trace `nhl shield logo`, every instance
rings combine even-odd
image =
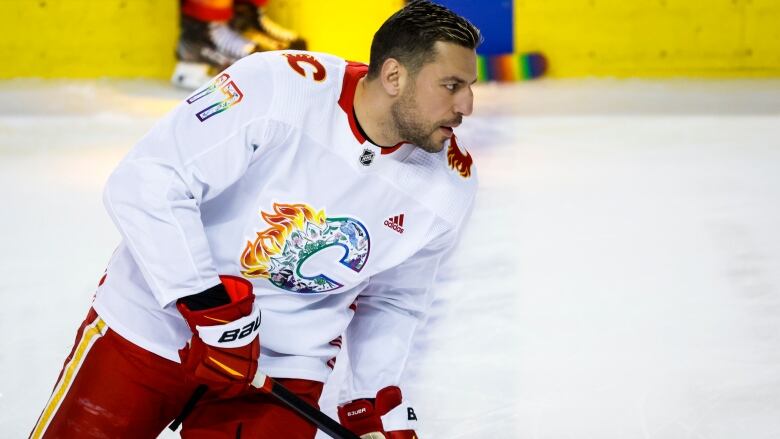
[[[359,159],[360,163],[365,166],[370,166],[373,161],[375,154],[374,152],[368,149],[364,149],[363,153],[362,154]]]

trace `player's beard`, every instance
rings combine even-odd
[[[427,127],[424,121],[425,119],[418,109],[413,86],[402,94],[391,106],[391,114],[396,131],[401,138],[406,142],[412,143],[428,153],[437,153],[443,148],[444,140],[437,142],[433,139],[434,133],[438,130],[440,125],[436,124],[433,128]]]

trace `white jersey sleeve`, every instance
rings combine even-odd
[[[367,287],[358,298],[354,317],[347,329],[347,344],[351,371],[347,380],[347,387],[341,395],[342,402],[363,398],[373,398],[380,389],[391,385],[400,386],[402,377],[417,329],[424,323],[434,298],[434,286],[440,266],[451,255],[459,240],[459,229],[453,228],[443,233],[398,266],[372,277]]]
[[[104,191],[104,203],[159,304],[164,306],[184,296],[198,293],[218,283],[218,278],[200,215],[201,203],[218,195],[241,177],[251,161],[267,146],[266,119],[273,97],[273,73],[264,57],[250,56],[238,62],[183,102],[155,126],[129,153],[110,176]]]

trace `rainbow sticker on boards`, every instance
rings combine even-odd
[[[534,79],[543,76],[547,70],[547,59],[541,52],[530,52],[528,53],[516,53],[493,55],[478,55],[477,64],[479,81],[497,81],[504,82]]]

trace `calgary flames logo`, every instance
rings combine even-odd
[[[473,162],[471,155],[466,150],[465,154],[461,151],[457,144],[455,135],[451,139],[447,154],[448,163],[451,168],[459,173],[463,177],[468,179],[471,175],[471,169]]]
[[[248,242],[241,257],[242,273],[246,278],[265,278],[279,288],[298,293],[327,292],[344,286],[323,274],[308,277],[301,274],[300,267],[305,261],[316,253],[328,247],[339,246],[345,250],[345,254],[338,262],[352,271],[360,272],[367,260],[370,249],[369,233],[359,221],[347,217],[327,218],[323,210],[317,211],[306,204],[273,204],[274,213],[261,212],[261,216],[270,227],[258,233],[254,242]]]
[[[271,227],[261,232],[257,232],[257,237],[254,243],[248,243],[242,255],[241,262],[245,270],[241,272],[247,277],[260,277],[269,278],[270,274],[268,270],[271,257],[280,254],[288,237],[295,231],[301,231],[307,223],[324,226],[325,222],[325,215],[323,211],[316,212],[309,206],[302,204],[274,204],[274,214],[261,212],[261,216]]]
[[[289,64],[292,69],[303,77],[307,77],[306,71],[304,69],[301,64],[308,64],[314,67],[314,71],[312,77],[315,81],[321,81],[325,79],[326,75],[326,71],[323,65],[311,55],[303,53],[286,53],[281,56],[286,57]]]

